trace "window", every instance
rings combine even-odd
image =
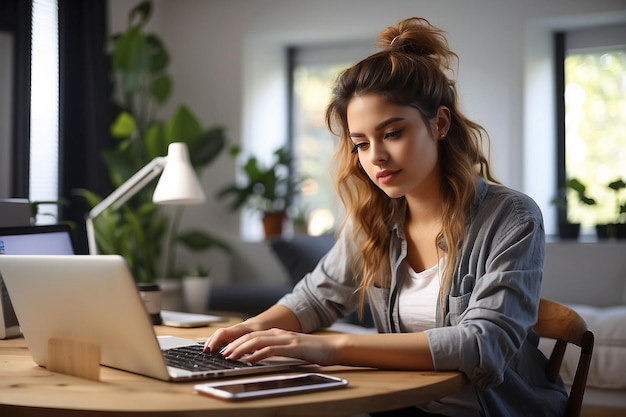
[[[583,227],[616,222],[616,195],[607,185],[618,179],[626,180],[626,25],[573,31],[557,37],[557,50],[562,49],[562,93],[563,101],[561,143],[558,153],[560,166],[559,185],[563,185],[566,179],[576,178],[586,185],[588,195],[597,202],[594,206],[580,204],[577,199],[569,199],[565,215],[570,222],[581,223]]]
[[[31,96],[30,157],[29,190],[29,201],[57,201],[59,192],[58,188],[59,172],[58,168],[59,154],[59,60],[58,33],[58,11],[57,0],[34,0],[32,9]],[[38,224],[56,223],[57,207],[54,203],[41,208],[37,221]]]
[[[290,121],[292,143],[295,159],[295,171],[305,178],[297,204],[297,217],[306,217],[308,234],[319,235],[336,228],[339,219],[339,208],[333,182],[331,177],[333,156],[336,148],[336,137],[329,132],[325,124],[325,111],[331,97],[332,87],[337,76],[343,69],[373,52],[366,42],[356,44],[338,44],[293,48],[290,52],[290,72],[292,81],[290,87],[292,102]]]

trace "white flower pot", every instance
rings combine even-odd
[[[208,307],[208,301],[210,293],[211,285],[210,277],[190,277],[184,277],[182,281],[182,285],[183,303],[185,311],[193,313],[203,313],[207,311]]]

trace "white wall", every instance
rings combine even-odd
[[[605,22],[626,21],[626,5],[624,0],[528,0],[524,1],[482,0],[453,0],[441,1],[411,0],[229,0],[155,0],[156,14],[151,25],[162,37],[172,55],[171,70],[175,79],[174,93],[169,109],[181,102],[188,104],[208,126],[217,123],[226,126],[231,140],[240,143],[271,143],[285,139],[284,106],[284,86],[280,80],[284,70],[282,48],[287,45],[363,39],[373,41],[379,31],[405,17],[421,16],[447,31],[451,47],[460,56],[460,69],[457,77],[461,103],[466,115],[480,123],[488,130],[492,141],[491,154],[496,173],[505,184],[528,193],[536,199],[544,211],[547,231],[554,231],[553,209],[548,205],[554,185],[554,133],[551,70],[551,32],[555,29]],[[205,205],[188,210],[187,222],[204,224],[214,232],[235,239],[239,234],[238,213],[230,213],[223,202],[209,201]],[[205,174],[204,183],[209,197],[222,185],[234,180],[236,170],[229,157],[224,156]],[[115,32],[125,25],[127,12],[136,0],[110,0],[110,28]]]

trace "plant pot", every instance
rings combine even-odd
[[[604,224],[596,225],[596,231],[598,239],[626,239],[626,223],[611,223],[609,224]]]
[[[183,301],[183,297],[182,280],[179,278],[161,278],[157,280],[162,292],[162,302],[161,307],[163,310],[182,311],[184,302]]]
[[[578,239],[580,232],[580,223],[559,223],[558,228],[559,237],[562,239]]]
[[[205,313],[208,308],[208,303],[211,286],[211,282],[210,277],[187,276],[183,278],[182,283],[183,302],[185,311],[193,313]]]
[[[264,215],[263,219],[263,223],[265,235],[266,238],[277,236],[281,236],[283,231],[283,222],[286,217],[286,213],[269,213]]]

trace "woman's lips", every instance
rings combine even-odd
[[[376,177],[379,183],[384,184],[388,184],[392,182],[396,178],[400,171],[401,170],[384,170],[377,173]]]

